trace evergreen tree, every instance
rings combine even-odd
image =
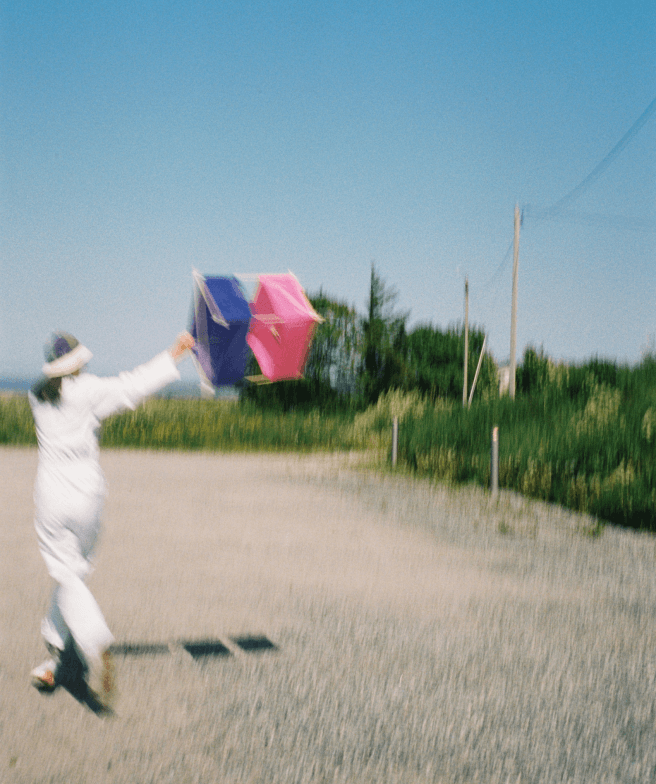
[[[356,392],[362,346],[362,340],[358,316],[355,310],[342,301],[331,299],[320,290],[318,294],[309,297],[314,308],[324,320],[317,328],[306,367],[305,377],[327,385],[341,396],[351,396]]]
[[[404,359],[406,336],[406,322],[410,313],[395,313],[395,307],[398,296],[396,289],[387,286],[384,281],[376,272],[373,262],[371,268],[370,292],[367,304],[367,318],[362,322],[364,344],[363,351],[361,385],[362,395],[366,403],[374,403],[383,392],[393,388],[404,387],[406,379],[406,369]]]

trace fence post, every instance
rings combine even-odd
[[[496,425],[492,430],[491,457],[491,470],[490,489],[492,497],[496,497],[498,493],[499,465],[499,429]]]
[[[394,416],[393,419],[392,447],[392,467],[395,468],[397,463],[398,447],[398,416]]]

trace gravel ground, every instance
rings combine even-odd
[[[495,502],[477,488],[455,489],[361,471],[356,458],[223,455],[109,451],[102,456],[110,488],[99,560],[91,585],[121,646],[161,645],[160,652],[116,654],[120,692],[114,717],[98,716],[63,688],[46,697],[29,686],[29,670],[44,657],[38,629],[50,588],[33,533],[31,489],[37,460],[33,449],[0,449],[2,525],[0,529],[0,781],[20,784],[108,782],[114,784],[303,784],[309,782],[470,784],[656,782],[656,541],[653,536],[596,526],[595,521],[503,492]],[[221,640],[227,655],[192,658],[184,642]],[[275,648],[243,649],[235,639],[273,642]]]

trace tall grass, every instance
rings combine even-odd
[[[346,415],[323,416],[319,411],[304,413],[267,411],[247,402],[192,400],[168,400],[152,399],[136,410],[122,413],[104,422],[102,433],[102,445],[113,447],[140,447],[174,449],[234,451],[259,450],[292,450],[297,451],[354,449],[359,447],[351,427],[352,416]]]
[[[215,400],[151,399],[136,409],[113,416],[103,423],[101,433],[101,444],[106,447],[237,451],[256,450],[294,451],[363,449],[369,436],[362,428],[356,431],[353,426],[353,414],[345,413],[327,416],[318,411],[304,412],[281,412],[262,410],[252,403]],[[37,444],[34,425],[26,395],[0,397],[0,444],[27,445]]]
[[[0,444],[9,445],[36,445],[36,435],[32,416],[26,395],[12,394],[0,395]]]

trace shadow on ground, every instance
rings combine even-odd
[[[70,644],[61,655],[60,664],[57,670],[55,690],[49,691],[42,690],[44,694],[52,694],[57,688],[63,688],[76,700],[97,715],[105,717],[113,715],[113,711],[98,701],[87,683],[87,668],[79,656],[74,645]],[[162,643],[121,642],[113,644],[110,649],[115,656],[132,657],[169,655],[178,647],[183,649],[196,661],[201,663],[215,657],[226,657],[232,655],[230,648],[219,640],[207,639],[193,641],[181,640],[174,644]],[[277,646],[266,637],[261,635],[251,636],[230,637],[232,643],[243,651],[250,653],[277,650]]]

